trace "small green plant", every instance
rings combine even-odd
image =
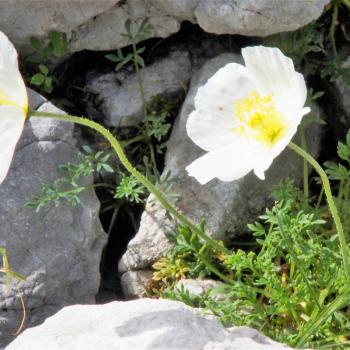
[[[57,79],[55,70],[50,68],[50,61],[62,58],[67,51],[68,47],[68,41],[65,33],[52,31],[48,43],[44,41],[34,37],[31,38],[31,45],[34,52],[27,57],[27,61],[31,67],[28,70],[33,72],[32,76],[28,79],[31,84],[39,88],[41,92],[49,94],[53,91],[53,84],[57,82]]]
[[[99,172],[103,170],[110,173],[114,171],[108,162],[110,157],[110,153],[103,151],[94,152],[90,146],[83,146],[83,152],[78,153],[78,163],[68,163],[59,167],[63,176],[51,183],[42,182],[41,194],[38,196],[34,196],[31,200],[26,203],[26,207],[31,208],[38,212],[49,203],[53,202],[55,206],[58,206],[62,200],[66,200],[70,205],[75,206],[80,203],[79,194],[87,188],[87,186],[82,184],[82,179]],[[100,186],[110,186],[102,183],[103,184],[95,184],[94,187]]]
[[[226,326],[243,325],[254,327],[280,341],[295,345],[305,330],[307,324],[317,319],[322,308],[326,307],[336,293],[340,293],[346,286],[345,275],[340,267],[341,259],[338,254],[334,253],[337,249],[337,241],[325,239],[320,235],[324,221],[317,218],[316,214],[307,214],[293,207],[295,203],[289,200],[278,204],[259,218],[263,221],[248,226],[260,247],[258,251],[244,251],[239,249],[225,256],[211,257],[216,254],[207,247],[207,256],[218,269],[229,271],[235,283],[222,285],[201,298],[199,306],[206,308],[219,317]],[[332,322],[327,322],[315,332],[314,340],[301,345],[313,346],[340,341],[339,332],[350,328],[350,323],[345,316],[345,314],[338,311],[332,316]],[[184,255],[184,244],[181,245],[181,255],[175,254],[173,260],[164,261],[161,270],[156,272],[156,276],[170,270],[175,270],[171,266],[191,265],[195,261],[198,270],[202,257],[191,241]],[[165,296],[188,302],[189,296],[175,290],[169,291],[169,287],[174,286],[168,281]],[[199,278],[212,275],[210,270],[200,268],[201,276],[195,274],[196,268],[194,268],[191,275],[187,272],[187,276]],[[180,248],[176,246],[173,251],[173,255]],[[292,195],[299,197],[298,191]],[[199,304],[196,296],[194,304]],[[180,258],[186,261],[177,262]]]
[[[145,65],[144,61],[141,55],[145,50],[145,47],[137,48],[136,46],[138,43],[150,37],[153,29],[148,19],[144,19],[139,26],[135,29],[131,20],[129,18],[125,23],[125,27],[126,33],[121,35],[125,37],[129,40],[128,41],[132,46],[134,52],[124,55],[121,49],[117,50],[116,54],[107,54],[105,57],[109,60],[117,64],[114,70],[119,70],[128,63],[132,62],[137,70],[140,67],[144,67]]]
[[[253,235],[252,250],[235,249],[225,254],[202,242],[190,229],[181,227],[175,234],[170,236],[174,244],[160,263],[154,264],[156,285],[153,292],[157,295],[185,302],[190,305],[200,307],[218,316],[226,326],[243,325],[254,327],[277,340],[298,347],[345,349],[349,346],[350,323],[349,312],[350,292],[338,248],[339,244],[329,208],[323,201],[323,188],[318,196],[305,197],[303,191],[296,188],[292,180],[286,180],[274,189],[273,194],[275,205],[260,216],[259,221],[247,226]],[[326,171],[336,191],[335,199],[346,232],[350,232],[350,131],[344,142],[339,142],[337,149],[340,162],[326,162]],[[219,286],[200,296],[191,296],[186,290],[175,288],[176,282],[180,277],[190,278],[214,277],[222,282]],[[232,280],[228,282],[220,278],[220,274],[229,275]]]
[[[121,179],[116,189],[116,192],[114,198],[118,198],[121,199],[123,198],[130,202],[135,203],[140,203],[144,202],[145,198],[145,194],[147,194],[147,192],[145,188],[142,183],[139,182],[135,177],[131,175],[127,176],[128,175],[123,174]]]

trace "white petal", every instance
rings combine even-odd
[[[241,178],[250,172],[254,167],[254,165],[261,156],[261,148],[257,147],[256,143],[248,143],[237,139],[236,144],[220,148],[207,153],[190,164],[186,169],[188,171],[189,175],[195,177],[201,184],[205,184],[216,177],[223,181],[232,181]]]
[[[0,57],[1,57],[0,61],[1,63],[3,59],[7,60],[8,59],[12,61],[12,63],[18,66],[17,58],[17,54],[16,50],[10,41],[4,33],[0,31]]]
[[[287,122],[298,123],[301,121],[294,118],[300,117],[300,111],[303,107],[305,103],[307,95],[307,90],[304,78],[300,73],[295,72],[293,62],[290,58],[285,56],[278,48],[272,48],[260,46],[250,47],[242,49],[242,53],[246,66],[250,73],[260,93],[264,94],[273,94],[274,100],[279,111],[286,115]]]
[[[15,48],[5,35],[0,31],[0,97],[5,94],[8,97],[22,107],[27,107],[28,103],[26,88],[21,75],[18,69],[17,54]]]
[[[195,100],[195,109],[190,115],[187,122],[187,132],[190,138],[200,147],[208,151],[228,145],[234,136],[232,129],[235,125],[235,121],[234,110],[236,101],[243,98],[254,90],[254,86],[246,68],[243,66],[235,63],[231,63],[226,65],[218,71],[209,79],[205,85],[199,88]]]
[[[21,133],[23,129],[24,123],[26,116],[23,110],[19,108],[12,106],[0,106],[0,182],[1,184],[8,172],[13,156],[16,145],[20,137]]]
[[[264,156],[260,157],[257,161],[254,167],[254,172],[256,176],[263,180],[265,179],[264,173],[271,165],[273,161],[288,145],[291,141],[297,130],[299,123],[293,123],[295,124],[290,124],[286,132],[280,140],[275,144],[271,147],[266,149]],[[310,112],[310,108],[306,107],[299,111],[300,115],[295,115],[295,120],[300,122],[302,118],[305,114]]]
[[[285,56],[278,48],[272,48],[261,46],[257,46],[253,47],[247,47],[241,50],[247,68],[256,82],[258,87],[265,92],[271,91],[276,85],[283,85],[291,80],[295,78],[296,73],[294,67],[293,62],[290,58]]]

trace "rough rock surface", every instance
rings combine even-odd
[[[156,349],[191,350],[199,349],[208,350],[238,350],[242,349],[257,350],[286,350],[291,348],[275,342],[253,329],[245,327],[223,328],[214,317],[202,316],[199,310],[194,309],[181,303],[167,300],[141,299],[136,301],[122,302],[114,302],[102,305],[78,305],[67,307],[48,319],[40,326],[28,329],[5,349],[10,350],[36,350],[40,349],[61,350],[66,349],[73,350],[77,349],[94,350]]]
[[[342,139],[350,128],[350,102],[349,98],[350,94],[350,77],[339,76],[331,87],[328,92],[332,95],[332,103],[327,104],[327,113],[329,116],[330,123],[329,124],[333,130],[336,136],[336,139]],[[342,68],[346,69],[350,69],[350,47],[348,47],[343,52],[347,57],[343,63]]]
[[[51,315],[63,306],[75,303],[95,303],[94,297],[98,290],[100,281],[99,264],[102,251],[106,238],[99,221],[99,203],[92,189],[82,193],[81,204],[74,208],[64,204],[56,208],[52,205],[41,210],[38,214],[23,205],[34,195],[40,193],[40,179],[51,182],[59,177],[58,165],[74,161],[78,151],[73,133],[73,125],[52,119],[32,118],[27,122],[8,176],[0,187],[0,247],[7,247],[11,269],[27,277],[27,281],[19,283],[14,281],[10,289],[5,289],[4,285],[0,283],[0,347],[13,339],[12,335],[19,326],[22,316],[21,305],[18,297],[23,294],[27,310],[26,326],[40,324],[47,316]],[[61,112],[50,103],[45,103],[40,106],[39,111]],[[33,107],[38,107],[41,99],[31,93],[30,96]]]
[[[330,2],[329,0],[298,0],[294,1],[284,0],[240,0],[236,1],[228,0],[209,0],[205,1],[199,1],[194,12],[197,22],[205,31],[217,34],[238,34],[250,36],[266,36],[277,33],[287,31],[293,31],[309,23],[320,16],[323,10],[324,6]]]
[[[275,161],[266,174],[266,181],[261,181],[252,173],[239,180],[231,182],[223,182],[216,179],[203,186],[193,178],[189,176],[184,168],[204,152],[194,144],[187,135],[185,127],[188,116],[194,108],[194,97],[199,86],[203,85],[220,67],[229,62],[236,62],[241,63],[241,56],[230,54],[223,54],[207,62],[197,74],[192,78],[191,86],[176,122],[169,140],[166,155],[164,174],[170,171],[175,181],[171,191],[180,195],[177,207],[195,222],[200,222],[201,218],[205,218],[207,225],[207,231],[214,237],[225,240],[232,236],[241,234],[246,231],[247,223],[254,221],[259,213],[268,205],[271,189],[283,179],[289,177],[295,179],[297,183],[302,181],[302,159],[287,148]],[[139,231],[129,244],[126,252],[118,263],[120,272],[142,269],[149,267],[164,254],[167,244],[162,242],[167,242],[166,234],[169,230],[169,222],[164,210],[157,213],[155,206],[151,212],[146,204],[146,210],[142,216]],[[316,157],[320,148],[322,132],[320,127],[316,126],[307,134],[308,150]],[[157,244],[152,244],[155,237]],[[125,286],[124,290],[131,289]]]
[[[92,104],[88,105],[89,114],[98,117],[104,116],[104,121],[108,126],[123,127],[133,126],[143,120],[143,108],[139,85],[135,73],[119,72],[113,72],[106,74],[98,75],[87,79],[87,88],[90,93],[96,94],[99,102],[98,110],[93,108]],[[183,94],[191,77],[191,61],[187,52],[173,52],[167,57],[151,65],[141,69],[141,73],[144,91],[144,95],[146,102],[150,102],[153,97],[160,95],[166,97],[171,97],[175,95]]]
[[[123,290],[123,294],[129,298],[127,299],[140,298],[145,296],[145,291],[147,288],[149,283],[152,278],[152,271],[148,270],[139,270],[137,271],[128,271],[122,275],[121,279],[121,283]]]
[[[264,36],[280,32],[294,30],[311,22],[320,16],[324,7],[331,0],[234,0],[102,0],[58,1],[36,0],[13,0],[1,6],[0,21],[0,29],[9,35],[16,45],[20,45],[24,50],[28,50],[29,40],[31,36],[47,37],[52,30],[66,32],[70,41],[70,51],[79,51],[84,49],[97,50],[110,50],[122,47],[127,44],[127,39],[121,35],[125,32],[124,23],[128,18],[140,22],[145,18],[149,18],[153,28],[152,37],[166,37],[178,31],[183,20],[187,20],[198,24],[206,31],[218,34],[236,34],[258,36]]]
[[[165,209],[155,199],[152,194],[148,199],[144,213],[142,215],[139,230],[133,239],[129,242],[127,251],[123,256],[119,263],[118,270],[122,273],[131,270],[141,270],[145,268],[149,268],[153,263],[161,257],[166,250],[170,248],[170,244],[163,232],[169,232],[175,227],[173,222],[167,218]]]

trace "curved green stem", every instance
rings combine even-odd
[[[349,256],[346,239],[339,215],[332,194],[330,185],[329,180],[325,172],[316,160],[310,155],[301,148],[295,144],[291,142],[288,146],[289,147],[309,162],[310,165],[313,166],[316,171],[319,175],[322,182],[325,194],[329,207],[331,213],[337,230],[339,239],[340,245],[343,261],[345,273],[348,281],[350,282],[350,267]]]
[[[308,203],[309,193],[309,188],[308,169],[308,164],[306,159],[303,159],[303,169],[304,193],[304,197],[306,201],[306,203]],[[305,127],[306,126],[302,125],[300,127],[300,135],[301,145],[303,149],[307,152],[307,146],[305,134]]]
[[[125,168],[147,188],[150,192],[154,194],[163,207],[180,222],[185,226],[190,228],[195,233],[203,240],[207,242],[215,249],[226,254],[231,252],[213,239],[212,239],[205,234],[190,220],[169,203],[160,190],[134,168],[125,155],[123,150],[118,140],[105,128],[101,125],[91,120],[81,117],[52,113],[44,112],[30,111],[29,114],[31,116],[51,118],[67,121],[86,126],[91,128],[103,135],[109,142],[121,161]]]

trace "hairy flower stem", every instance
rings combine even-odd
[[[301,148],[292,142],[290,142],[288,147],[293,150],[309,162],[314,168],[319,175],[322,182],[325,194],[329,207],[331,213],[336,227],[339,239],[345,272],[348,282],[350,282],[350,269],[349,256],[346,239],[339,215],[332,194],[330,185],[329,180],[325,172],[319,164],[311,155],[306,152]]]
[[[306,201],[306,203],[308,203],[309,197],[309,188],[308,169],[308,163],[306,159],[304,157],[303,162],[303,178],[304,186],[303,184],[304,193],[304,197]],[[303,149],[307,152],[307,146],[305,134],[305,129],[304,125],[301,125],[300,128],[300,135],[301,145]]]
[[[123,150],[118,140],[105,128],[101,125],[91,120],[81,117],[44,112],[30,111],[28,115],[45,118],[52,118],[66,121],[86,126],[91,128],[101,134],[107,139],[118,156],[124,167],[147,188],[150,192],[154,194],[157,199],[166,210],[183,225],[190,228],[195,233],[203,240],[205,241],[216,250],[225,254],[229,254],[231,252],[215,240],[209,237],[198,228],[192,221],[182,214],[173,206],[169,203],[160,190],[145,177],[134,168],[125,155]],[[228,277],[220,275],[219,278],[223,278],[227,283],[235,283]]]

